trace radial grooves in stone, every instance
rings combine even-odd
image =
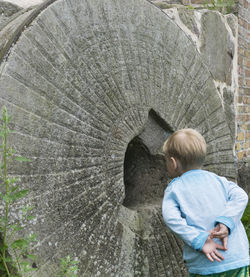
[[[100,137],[94,137],[82,132],[79,132],[79,129],[73,129],[71,127],[70,129],[71,125],[66,126],[66,125],[59,124],[55,121],[54,121],[52,116],[49,120],[37,114],[35,114],[29,110],[25,109],[17,104],[13,103],[12,101],[12,103],[5,99],[1,97],[0,98],[3,100],[7,102],[11,105],[15,106],[22,109],[22,110],[27,112],[27,113],[31,114],[39,119],[41,119],[45,121],[47,125],[53,124],[54,126],[58,126],[59,128],[63,128],[67,129],[72,132],[78,132],[78,133],[83,135],[87,137],[92,137],[92,138],[100,141],[104,140]]]
[[[155,234],[155,238],[162,255],[161,259],[164,264],[166,263],[170,265],[172,269],[172,272],[173,276],[178,276],[182,277],[183,276],[179,266],[182,262],[182,250],[176,240],[174,235],[168,231],[162,221],[162,219],[159,213],[157,213],[157,222],[158,226],[161,226],[161,229],[156,231],[158,232]],[[169,261],[165,260],[164,262],[165,257],[170,257]],[[167,269],[166,268],[165,271],[165,275],[167,271]]]
[[[107,42],[110,42],[106,51],[110,54],[112,54],[112,60],[113,62],[118,61],[119,57],[120,56],[116,55],[116,52],[113,45],[116,45],[116,41],[112,40],[113,31],[108,20],[108,16],[106,15],[105,17],[105,10],[104,6],[101,6],[103,18],[102,17],[103,23],[104,25],[105,23],[105,29],[101,24],[101,28],[102,32],[108,36]],[[122,91],[119,86],[118,82],[113,74],[112,75],[113,71],[110,71],[110,74],[111,78],[115,84],[116,86],[116,88],[119,92],[119,96],[121,97],[120,102],[122,99],[123,104],[118,102],[117,104],[121,105],[120,106],[120,112],[123,108],[123,105],[129,106],[131,106],[131,102],[127,99]],[[105,64],[107,64],[108,69],[109,67],[110,66],[106,63],[109,62],[107,57],[107,60],[105,60]],[[101,50],[100,43],[99,45],[99,49]]]
[[[45,92],[38,87],[34,85],[27,80],[23,77],[17,73],[12,73],[10,70],[10,76],[15,79],[22,84],[33,91],[32,93],[36,93],[35,92],[39,95],[42,95],[50,101],[53,101],[53,103],[56,107],[56,103],[53,98],[48,95],[49,94]],[[83,113],[87,113],[88,116],[93,117],[95,116],[91,113],[91,114],[87,111],[82,109],[82,107],[81,107],[69,98],[67,103],[69,107],[73,104],[74,105],[76,106],[75,109],[81,109]],[[66,95],[62,94],[61,91],[58,92],[61,93],[61,98],[62,97],[64,97],[64,102],[65,100],[65,96],[67,97]],[[98,130],[105,132],[104,128],[103,130],[102,130],[101,126],[98,126]],[[89,125],[93,128],[94,127],[96,128],[92,121],[92,125]],[[71,110],[66,111],[70,113],[74,112],[72,110]],[[108,123],[107,122],[103,125],[107,125],[109,127],[111,126],[106,124]],[[58,96],[58,103],[60,103],[59,98]],[[63,107],[64,109],[66,108],[65,104]],[[60,108],[62,108],[62,107],[57,106]],[[79,119],[81,120],[80,117]],[[68,107],[67,108],[68,110]]]
[[[44,77],[49,84],[51,84],[51,86],[54,86],[57,90],[61,92],[62,91],[63,92],[64,90],[60,87],[56,86],[55,81],[53,83],[53,80],[49,80],[45,78],[45,75],[40,75]],[[64,92],[63,96],[64,95],[68,96],[66,95],[68,94]],[[88,97],[88,101],[90,101],[91,103],[91,101]],[[93,107],[94,106],[94,102],[92,102]],[[79,89],[78,88],[79,93],[81,93]],[[74,102],[74,100],[72,99],[70,100]],[[106,124],[108,123],[103,123]],[[85,96],[86,98],[86,95]]]
[[[57,232],[60,228],[64,228],[65,220],[67,220],[67,218],[61,217],[58,213],[58,212],[64,214],[67,208],[68,210],[71,205],[73,209],[66,213],[66,215],[70,213],[72,218],[76,216],[83,215],[85,216],[85,225],[89,220],[93,220],[93,218],[92,218],[95,214],[96,213],[96,209],[95,205],[98,204],[99,208],[106,204],[105,200],[104,195],[99,193],[98,188],[93,187],[88,190],[91,190],[91,194],[92,204],[87,206],[88,205],[83,205],[85,202],[80,196],[78,200],[77,197],[76,197],[72,199],[66,203],[59,201],[58,200],[59,196],[57,196],[56,195],[57,201],[53,201],[49,202],[50,201],[49,197],[48,200],[44,201],[46,205],[51,206],[54,204],[58,209],[56,212],[52,211],[48,213],[42,209],[43,207],[38,206],[39,210],[43,215],[43,217],[39,218],[39,216],[37,217],[38,219],[38,224],[41,219],[41,224],[40,229],[46,228],[44,229],[48,228],[47,226],[42,224],[43,220],[43,218],[47,218],[46,222],[49,227],[50,222],[51,223],[53,223],[53,218],[55,218],[59,215],[60,219],[59,224],[61,224],[57,226],[58,229],[54,232],[50,234],[47,238]],[[42,232],[41,234],[41,238],[46,238],[46,232]],[[83,223],[80,219],[80,221],[75,222],[80,224],[79,229]],[[77,208],[81,212],[74,214],[74,208],[77,212]],[[51,195],[52,201],[55,196],[55,195]],[[64,207],[64,204],[68,204],[68,206]],[[83,208],[79,209],[82,205],[84,207]],[[87,190],[86,193],[88,193]]]
[[[137,72],[138,64],[136,61],[133,66],[133,60],[135,60],[134,54],[135,56],[135,52],[131,46],[131,41],[135,38],[133,37],[129,37],[130,35],[129,29],[132,23],[126,24],[123,23],[128,22],[131,20],[127,17],[127,13],[122,12],[124,8],[121,2],[117,2],[117,7],[120,11],[117,15],[119,14],[120,19],[123,24],[119,26],[117,26],[117,31],[118,37],[120,44],[120,49],[123,60],[126,66],[126,70],[129,81],[129,83],[131,90],[136,90],[138,93],[139,98],[138,96],[139,101],[143,104],[145,104],[142,97],[142,93],[139,88],[137,84],[138,79],[137,76]],[[132,74],[133,72],[134,70],[134,75]],[[130,14],[129,18],[132,15]],[[134,65],[134,69],[132,68]],[[135,33],[134,36],[136,36]]]
[[[174,124],[177,126],[182,126],[185,120],[189,122],[195,122],[194,126],[197,128],[202,122],[202,120],[198,123],[194,121],[196,117],[200,120],[199,116],[199,112],[200,110],[204,121],[206,117],[206,111],[204,108],[203,102],[198,98],[196,94],[187,94],[183,100],[179,102],[179,106],[175,110],[180,112],[172,119],[176,118],[176,122]],[[190,91],[192,88],[192,82],[193,84],[195,79],[194,77],[191,84],[186,86]],[[202,86],[201,90],[198,92],[201,93],[204,91],[205,87],[206,86]],[[199,78],[198,80],[195,82],[199,82]]]
[[[88,266],[89,268],[89,263],[92,263],[92,265],[96,264],[94,263],[95,259],[93,259],[95,257],[100,257],[102,260],[105,253],[107,253],[108,246],[107,248],[105,247],[104,248],[101,252],[99,249],[101,243],[105,243],[103,244],[105,245],[106,239],[104,238],[109,238],[112,236],[111,234],[115,225],[116,224],[111,221],[113,221],[113,217],[117,210],[112,208],[111,204],[110,207],[110,211],[111,211],[110,215],[108,214],[107,213],[108,219],[108,221],[102,221],[101,223],[91,235],[95,237],[100,239],[98,246],[97,248],[95,244],[92,244],[92,250],[93,248],[94,257],[93,256],[92,261],[90,260],[89,259]],[[98,254],[99,250],[100,251],[99,256]],[[80,256],[81,258],[81,253]]]
[[[154,51],[154,45],[156,42],[156,37],[158,30],[155,34],[150,32],[145,32],[145,26],[141,26],[143,25],[139,23],[139,27],[137,27],[136,35],[137,41],[135,39],[133,42],[133,46],[136,50],[139,58],[138,63],[138,68],[140,75],[140,80],[143,80],[143,82],[140,82],[143,90],[143,95],[144,101],[148,106],[150,102],[154,107],[159,99],[158,95],[160,87],[156,85],[156,79],[158,72],[157,73],[158,63],[162,61],[158,55],[156,59],[157,51]],[[143,7],[140,7],[145,17],[145,21],[147,21],[147,16]],[[134,19],[137,24],[137,18],[135,14]],[[144,61],[146,62],[144,66]]]
[[[171,99],[173,92],[170,88],[171,81],[172,77],[172,73],[174,68],[174,64],[177,48],[179,36],[181,35],[178,28],[174,38],[170,37],[170,41],[173,40],[173,46],[169,48],[169,53],[171,53],[170,58],[171,56],[169,63],[167,73],[165,76],[166,84],[165,82],[163,93],[164,91],[163,95],[164,103],[168,103],[168,101],[171,102]],[[167,109],[171,108],[171,105],[165,105],[164,114],[169,114],[169,110]],[[170,119],[168,123],[171,124],[172,122],[171,123]]]
[[[50,39],[52,43],[54,42],[57,46],[57,48],[69,63],[74,70],[76,72],[77,72],[77,68],[73,65],[70,58],[66,52],[65,52],[52,34],[49,30],[47,26],[46,26],[40,21],[39,20],[39,24],[42,29],[42,26],[44,31]],[[112,110],[107,104],[102,97],[95,92],[95,90],[91,91],[96,95],[97,99],[101,100],[105,106],[107,108],[100,111],[106,116],[105,120],[110,119],[111,123],[112,121],[112,119],[111,119],[109,114],[107,113],[109,112],[113,113]],[[103,86],[102,87],[102,83],[97,80],[94,74],[90,69],[87,64],[83,63],[87,69],[87,73],[96,81],[96,84],[100,85],[100,86],[105,93],[105,90]],[[95,106],[95,104],[93,101],[93,106]],[[84,81],[87,81],[87,79],[84,79]],[[78,54],[81,56],[81,53]],[[88,87],[91,88],[91,86]],[[87,97],[86,94],[85,97]],[[90,99],[87,100],[90,101]]]
[[[178,108],[176,108],[172,116],[172,120],[174,120],[177,122],[180,120],[178,119],[183,117],[183,113],[188,112],[188,110],[185,105],[182,105],[184,100],[187,101],[187,97],[191,97],[196,98],[195,93],[194,95],[190,94],[187,93],[187,90],[190,90],[193,84],[196,80],[197,76],[197,74],[200,70],[200,68],[197,70],[197,69],[196,63],[193,62],[196,57],[197,56],[194,56],[192,62],[191,60],[190,66],[185,76],[185,78],[182,83],[182,85],[177,94],[179,103]],[[193,72],[192,69],[194,68],[198,72]],[[192,102],[192,100],[190,100],[188,104],[190,105]],[[177,126],[180,124],[176,123],[174,124]]]
[[[172,77],[173,77],[173,70],[175,69],[174,64],[175,58],[178,52],[177,53],[178,45],[178,40],[180,35],[181,37],[181,35],[178,29],[174,42],[174,45],[172,51],[172,55],[169,66],[170,69],[167,78],[169,81],[167,83],[166,90],[169,94],[170,98],[169,96],[170,101],[173,95],[173,91],[170,89]]]
[[[57,0],[46,0],[41,4],[33,11],[32,12],[27,19],[25,19],[22,23],[17,29],[12,37],[10,37],[8,42],[5,46],[2,53],[3,53],[0,58],[0,63],[1,63],[7,58],[6,56],[10,53],[8,53],[11,46],[15,44],[18,40],[24,30],[29,27],[29,26],[41,12],[45,9],[50,5],[56,1]]]
[[[17,145],[19,141],[26,142],[22,149],[22,154],[27,153],[32,156],[50,157],[52,155],[49,153],[54,153],[55,156],[59,156],[65,157],[66,154],[69,158],[74,157],[80,157],[84,152],[84,158],[93,157],[95,158],[100,156],[99,153],[101,147],[96,147],[87,152],[87,149],[80,146],[61,143],[57,141],[48,140],[47,138],[42,138],[19,132],[15,127],[15,136],[10,137],[11,144]],[[41,150],[37,149],[37,145],[43,146]]]
[[[155,245],[155,240],[150,238],[148,248],[148,253],[149,251],[148,257],[150,265],[149,270],[150,268],[150,276],[155,277],[161,276],[159,274],[158,265],[158,261],[156,256]]]
[[[79,229],[79,233],[75,234],[71,232],[75,229],[70,226],[70,221],[63,226],[59,227],[57,231],[52,234],[51,234],[44,239],[41,243],[41,244],[45,244],[52,240],[54,236],[59,236],[61,239],[57,247],[59,251],[60,247],[62,249],[67,245],[73,245],[71,244],[79,240],[78,244],[84,237],[85,242],[88,243],[89,250],[90,249],[94,247],[95,249],[95,245],[93,245],[93,241],[89,244],[91,237],[92,239],[95,237],[95,233],[97,229],[93,230],[94,226],[91,226],[94,224],[90,224],[88,223],[94,222],[94,217],[98,217],[100,218],[102,215],[100,211],[93,216],[93,218],[88,221],[85,222],[88,227],[85,232],[83,237],[78,235],[80,234],[81,236],[83,230],[77,223],[81,223],[80,219],[83,214],[79,215],[79,219],[77,215],[74,221],[74,217],[72,218],[73,220],[74,225],[76,224],[79,226],[74,226]],[[47,256],[47,261],[56,254],[56,249],[52,248],[51,248],[49,256]],[[103,207],[103,211],[107,213],[108,209],[107,202],[105,202]],[[77,249],[78,253],[84,249]],[[78,255],[81,256],[80,252]],[[64,231],[67,230],[67,232]],[[113,213],[113,208],[112,211]]]
[[[176,46],[175,58],[173,67],[170,72],[174,72],[171,77],[171,80],[169,81],[170,85],[170,93],[171,91],[170,101],[175,105],[179,96],[178,93],[179,92],[181,87],[185,80],[186,76],[185,68],[184,68],[182,63],[181,62],[181,58],[183,58],[183,52],[181,41],[178,41],[177,45]],[[171,113],[171,117],[173,114],[174,113]],[[190,60],[188,63],[190,64]],[[189,51],[191,50],[186,50]],[[181,75],[180,73],[181,71]]]
[[[174,109],[172,113],[171,114],[171,122],[173,122],[175,121],[178,114],[180,115],[182,111],[181,112],[181,108],[182,106],[184,101],[187,101],[186,95],[185,94],[187,89],[191,90],[192,84],[196,79],[196,74],[192,75],[194,76],[190,76],[188,75],[192,72],[190,68],[194,67],[196,66],[192,63],[192,59],[196,58],[193,56],[190,63],[188,71],[184,76],[182,80],[179,80],[175,83],[181,83],[181,85],[178,85],[180,86],[173,89],[172,89],[174,93],[171,94],[173,95],[172,100],[173,106],[172,106]],[[175,124],[177,123],[174,124],[177,126],[179,126]],[[190,93],[189,96],[191,96]],[[185,97],[184,98],[184,99],[181,98]],[[185,108],[187,107],[185,106],[184,106]]]
[[[109,221],[107,225],[105,225],[104,233],[102,228],[101,230],[100,228],[100,234],[104,234],[103,238],[104,237],[109,238],[107,239],[103,239],[99,245],[100,245],[98,251],[97,256],[102,257],[100,261],[100,263],[105,264],[105,262],[114,266],[118,263],[118,259],[117,252],[119,253],[119,247],[117,247],[119,242],[120,232],[118,233],[116,232],[120,229],[116,230],[117,224],[117,222],[113,222],[113,216],[111,216]],[[106,273],[111,275],[111,273],[113,277],[115,272],[114,271],[113,273],[109,266],[109,268],[110,269],[106,270]],[[96,274],[97,272],[99,270],[96,270]]]
[[[225,121],[221,121],[223,122],[216,122],[215,126],[214,124],[213,126],[213,130],[216,130],[216,127],[217,129],[221,127],[222,129],[222,127],[226,129],[227,125]],[[230,135],[230,130],[229,132],[228,127],[227,129],[227,134]],[[220,138],[219,135],[218,138]],[[224,135],[224,132],[223,133]]]
[[[230,133],[229,135],[229,131],[228,133],[224,134],[226,133],[221,133],[223,134],[216,136],[218,137],[215,137],[215,133],[213,133],[213,136],[212,136],[205,141],[208,143],[212,143],[210,142],[219,140],[222,141],[226,139],[231,138]],[[221,125],[224,124],[225,127],[226,123],[224,122],[222,122]],[[208,134],[203,135],[206,137]],[[228,131],[228,128],[225,129]]]
[[[63,26],[62,31],[66,34],[71,37],[71,41],[75,44],[73,45],[76,46],[74,40],[75,39],[70,36],[70,32],[69,28],[67,31],[67,26],[65,25],[63,21],[61,21],[60,17],[54,9],[52,9],[52,11],[55,17],[58,21],[60,23],[59,26]],[[118,103],[113,102],[112,99],[109,98],[107,104],[105,101],[106,107],[106,108],[110,109],[113,113],[114,111],[114,107],[116,110],[116,114],[120,113],[119,112],[119,108],[116,107],[116,104]],[[108,81],[106,80],[105,80],[107,85],[108,85],[111,91],[112,91],[112,89],[109,85]],[[99,68],[99,70],[100,75],[103,75],[104,71],[103,73]],[[95,44],[99,45],[99,42],[94,41],[94,46]],[[95,40],[96,37],[94,32],[92,32],[94,36],[93,36]],[[104,62],[101,56],[100,58],[103,63],[105,63]],[[95,69],[98,69],[98,68],[95,64]],[[92,78],[93,77],[96,75],[92,74]],[[102,87],[103,89],[103,91],[105,91],[104,87]],[[100,85],[103,85],[101,84],[103,83],[99,82]],[[79,57],[81,54],[83,53],[79,53]],[[112,93],[115,95],[115,92]],[[100,95],[97,96],[100,98]],[[106,96],[106,92],[104,95]],[[77,49],[77,47],[74,48]],[[92,28],[91,30],[93,31]],[[64,30],[65,28],[65,32]],[[91,25],[91,22],[90,23]],[[96,80],[97,82],[97,79]],[[112,107],[113,106],[113,109]]]

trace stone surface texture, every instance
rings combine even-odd
[[[0,1],[0,29],[4,26],[9,19],[11,17],[15,14],[21,10],[22,9],[17,6],[7,2]]]
[[[29,8],[29,7],[38,5],[42,3],[43,2],[45,2],[45,0],[3,0],[3,2],[9,3],[17,6],[23,8]]]
[[[207,54],[212,58],[215,53],[208,50],[206,46],[207,41],[201,31],[202,26],[210,26],[209,15],[204,11],[196,30],[202,42],[198,48],[186,32],[176,24],[175,18],[167,15],[148,1],[120,0],[59,0],[50,1],[23,19],[23,25],[16,24],[18,32],[9,37],[11,43],[7,45],[1,55],[0,76],[0,108],[5,105],[13,119],[11,128],[17,131],[11,138],[17,152],[33,161],[28,164],[11,165],[10,173],[20,178],[22,185],[30,190],[29,197],[22,201],[35,207],[33,211],[35,218],[25,229],[27,233],[37,232],[38,241],[33,250],[37,257],[37,270],[33,277],[54,277],[59,271],[59,259],[69,254],[79,260],[80,276],[123,277],[137,276],[182,277],[188,276],[181,252],[182,244],[164,225],[161,215],[161,198],[168,181],[161,155],[161,144],[172,131],[186,127],[195,128],[203,134],[208,144],[208,153],[204,168],[233,179],[235,175],[234,154],[235,128],[233,99],[234,95],[234,84],[232,67],[215,66],[203,57]],[[219,15],[213,13],[211,17],[216,19],[224,33],[224,49],[231,49],[230,55],[224,54],[228,66],[234,49],[230,32]],[[18,205],[11,210],[11,220],[16,221]],[[149,175],[148,180],[144,175],[148,169],[155,177],[155,182]]]
[[[236,97],[236,93],[238,86],[237,55],[237,17],[231,14],[223,15],[217,11],[199,10],[189,10],[182,8],[176,8],[164,9],[164,12],[170,16],[194,43],[203,60],[208,67],[213,76],[214,81],[223,102],[224,108],[229,110],[228,117],[228,121],[233,123],[232,124],[231,128],[234,133],[235,125],[230,115],[235,108],[234,105]]]

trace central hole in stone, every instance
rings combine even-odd
[[[171,135],[172,131],[165,121],[161,118],[152,109],[149,113],[148,120],[142,133],[138,136],[137,136],[129,143],[125,154],[124,169],[125,198],[123,204],[125,206],[132,209],[137,209],[144,206],[153,205],[160,205],[163,197],[164,191],[169,181],[164,158],[162,154],[162,145],[169,135]]]

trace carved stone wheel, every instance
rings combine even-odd
[[[215,87],[211,74],[203,63],[197,50],[184,32],[159,9],[147,1],[141,0],[59,0],[47,2],[16,23],[16,32],[10,33],[2,55],[0,75],[0,108],[5,105],[13,118],[11,127],[17,131],[10,138],[18,153],[33,160],[31,164],[12,164],[10,170],[11,174],[19,177],[23,186],[30,189],[29,195],[23,202],[33,205],[35,218],[25,229],[25,233],[37,232],[38,242],[34,247],[38,269],[34,276],[53,277],[58,273],[59,259],[69,254],[79,260],[80,276],[118,276],[122,277],[139,276],[179,277],[188,276],[181,255],[182,243],[164,225],[161,214],[161,201],[165,187],[169,181],[160,151],[162,143],[172,131],[185,127],[195,128],[203,134],[208,144],[208,154],[204,168],[231,178],[235,177],[233,152],[234,130],[234,120],[229,122],[225,116],[225,108]],[[11,219],[15,221],[19,203],[11,211]]]

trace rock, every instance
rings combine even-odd
[[[9,21],[12,16],[21,10],[22,9],[13,4],[7,2],[1,1],[0,2],[0,29],[2,29],[5,24]]]
[[[18,12],[21,8],[11,3],[3,1],[0,1],[0,11],[1,15],[5,15],[5,16],[9,17]]]
[[[248,160],[244,162],[242,161],[239,163],[238,168],[238,176],[237,180],[239,185],[249,194],[250,192],[250,187],[249,183],[250,173],[249,158]]]
[[[11,4],[16,5],[21,8],[30,8],[30,7],[39,5],[43,2],[47,2],[44,0],[5,0],[5,2]]]
[[[200,37],[200,32],[199,27],[197,23],[195,15],[195,11],[193,10],[179,9],[179,16],[181,20],[189,30],[193,33],[198,37]]]
[[[235,45],[234,41],[231,38],[222,20],[222,16],[217,12],[204,12],[201,19],[202,37],[201,39],[202,41],[200,49],[201,53],[209,67],[215,79],[225,83],[231,86],[231,80],[232,70]]]
[[[237,17],[232,14],[229,14],[225,16],[226,19],[229,26],[232,31],[233,36],[236,38],[237,31],[237,27],[238,23]]]

